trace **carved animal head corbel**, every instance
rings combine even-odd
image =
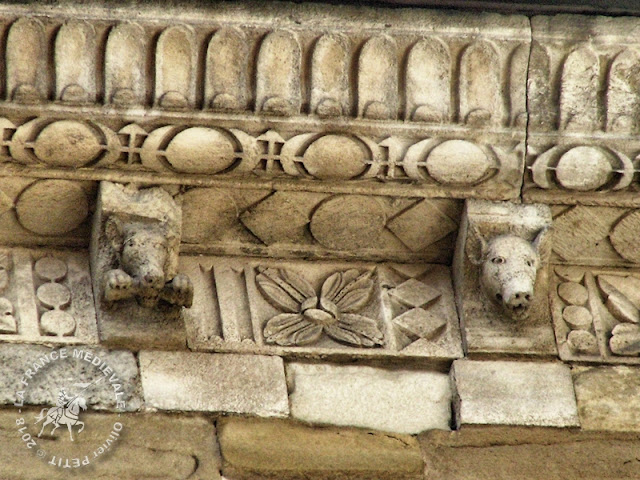
[[[473,226],[469,231],[472,241],[468,242],[466,252],[470,261],[481,268],[480,277],[480,285],[485,295],[493,302],[498,305],[507,316],[514,320],[523,320],[528,318],[534,296],[537,271],[546,259],[541,257],[541,244],[550,231],[548,227],[540,230],[536,235],[534,240],[530,241],[514,234],[503,234],[487,239]]]
[[[102,205],[111,207],[109,211],[103,212],[103,232],[104,246],[112,259],[111,266],[104,273],[102,280],[103,300],[109,305],[130,298],[135,298],[142,307],[155,307],[160,304],[181,307],[190,307],[193,299],[193,289],[190,279],[184,275],[177,273],[178,254],[181,232],[181,214],[180,207],[167,192],[157,187],[138,190],[104,182],[102,186]]]

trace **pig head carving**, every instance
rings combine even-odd
[[[171,278],[167,271],[167,264],[169,253],[167,230],[160,222],[147,222],[139,220],[123,220],[113,216],[107,220],[106,227],[107,237],[111,240],[113,248],[119,258],[119,268],[108,270],[104,277],[104,300],[109,303],[128,298],[135,297],[140,305],[146,307],[156,307],[160,301],[172,306],[190,307],[193,299],[193,287],[189,278],[182,274],[177,274]]]
[[[482,289],[487,297],[501,308],[508,317],[514,320],[524,320],[529,316],[531,304],[533,299],[537,272],[541,265],[540,245],[550,229],[546,228],[539,231],[532,243],[514,234],[505,234],[494,237],[487,241],[477,230],[471,229],[470,234],[474,236],[480,247],[479,254],[467,253],[472,263],[481,266],[480,281]]]

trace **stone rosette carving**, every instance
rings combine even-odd
[[[192,349],[208,351],[232,351],[301,356],[327,355],[365,357],[419,357],[437,360],[459,357],[462,353],[459,327],[454,305],[449,268],[443,265],[348,262],[319,262],[229,257],[185,257],[181,259],[184,270],[194,281],[194,306],[184,312],[188,328],[189,345]]]
[[[374,288],[371,272],[360,272],[354,269],[334,273],[324,281],[319,293],[301,276],[283,269],[261,268],[255,280],[262,294],[273,305],[285,312],[268,320],[264,328],[265,342],[286,346],[311,344],[317,341],[323,333],[338,341],[357,346],[370,347],[381,345],[384,339],[376,321],[358,314],[370,301]]]

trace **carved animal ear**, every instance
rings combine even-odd
[[[548,259],[549,253],[548,253],[550,249],[546,249],[543,253],[540,249],[541,246],[545,240],[545,239],[549,238],[551,231],[550,227],[544,227],[537,233],[535,238],[532,243],[532,246],[538,255],[541,263],[545,263]]]
[[[105,224],[105,234],[112,247],[115,251],[120,252],[122,248],[122,246],[124,239],[124,226],[121,220],[114,216],[110,216],[107,220]]]
[[[469,225],[465,252],[471,263],[478,265],[484,261],[488,250],[488,245],[483,235],[479,231],[475,225]]]

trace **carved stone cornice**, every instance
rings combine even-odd
[[[227,4],[208,13],[186,11],[174,16],[147,11],[132,18],[129,10],[75,12],[42,8],[20,16],[20,7],[3,16],[6,31],[3,116],[4,161],[21,166],[15,171],[4,167],[2,173],[102,180],[131,178],[142,181],[212,184],[244,172],[248,184],[256,176],[289,188],[329,191],[366,188],[371,193],[465,198],[512,199],[518,196],[522,170],[526,117],[525,83],[530,34],[526,17],[448,15],[437,12],[390,11],[382,19],[376,10],[271,4],[267,7]],[[205,128],[204,143],[219,154],[216,161],[206,165],[193,142],[203,130],[180,132],[189,128]],[[455,169],[448,164],[452,153],[459,159]],[[319,186],[317,180],[331,180],[332,187]],[[335,181],[359,180],[339,188]],[[170,156],[151,158],[166,148]],[[62,157],[45,153],[55,147]],[[64,143],[70,137],[79,138],[74,145]]]

